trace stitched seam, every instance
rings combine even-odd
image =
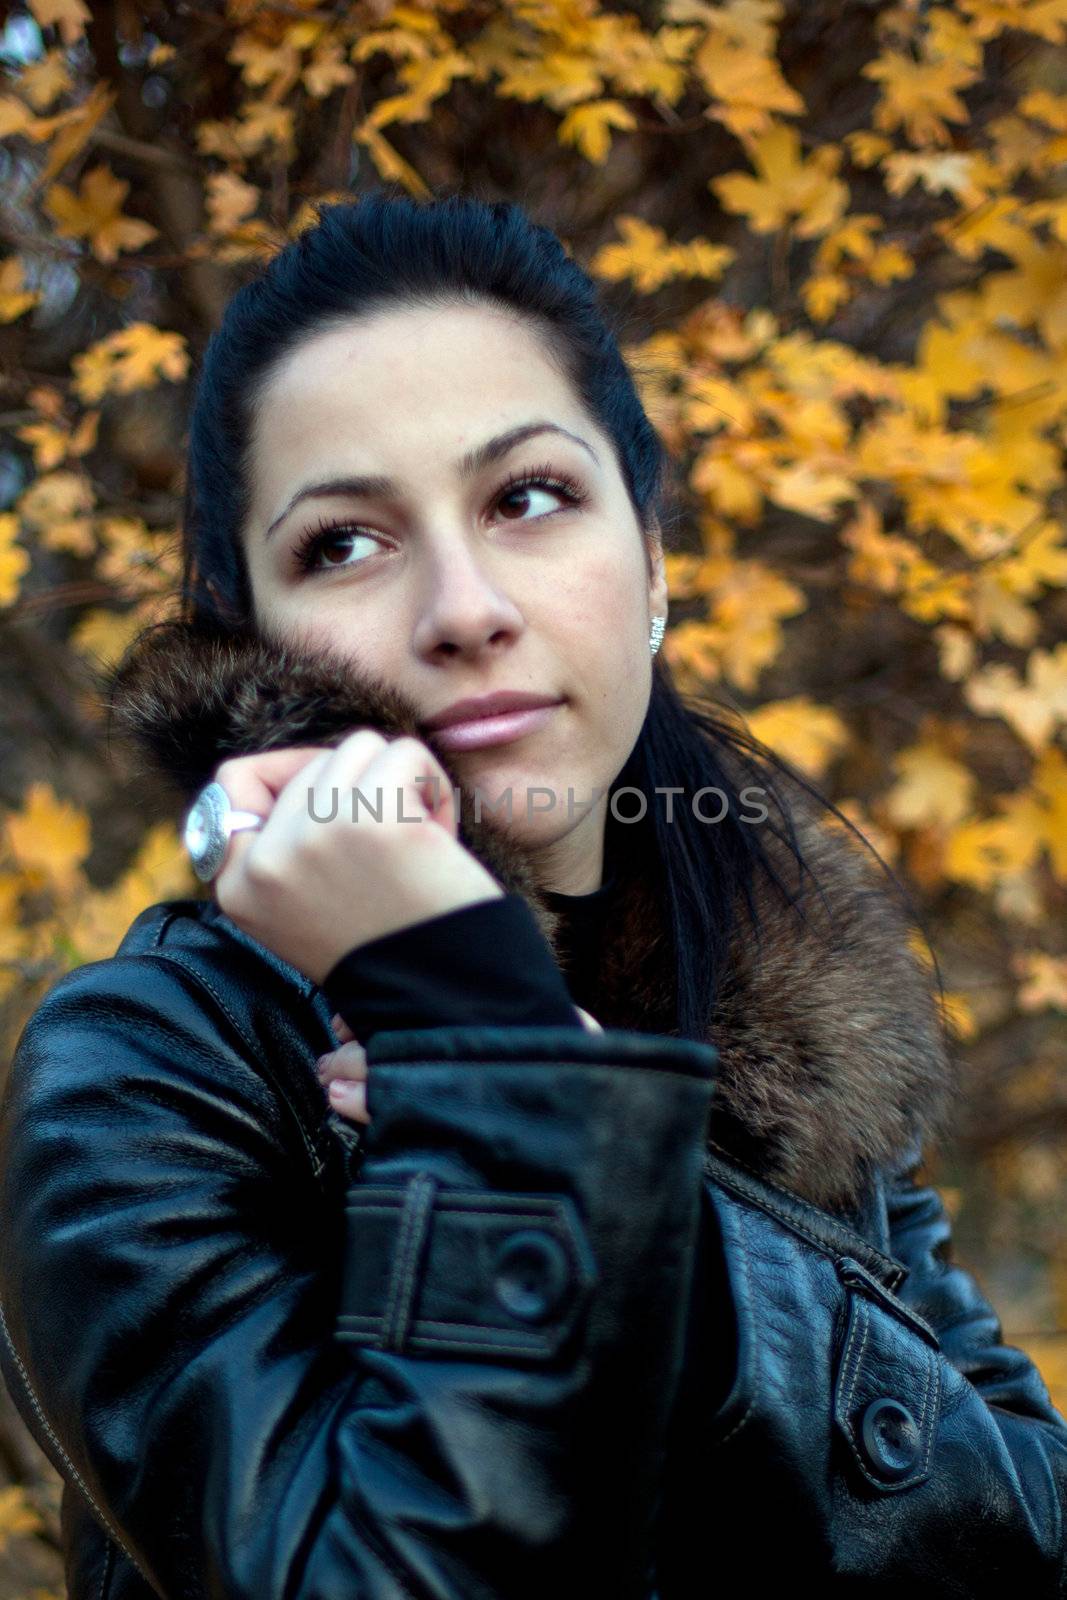
[[[446,1333],[450,1331],[476,1334],[511,1333],[515,1338],[528,1337],[532,1343],[541,1343],[540,1336],[531,1333],[527,1336],[505,1325],[495,1324],[466,1324],[459,1322],[417,1318],[414,1322],[414,1328],[421,1331],[411,1337],[433,1337],[425,1330],[442,1330]],[[338,1320],[346,1326],[355,1321],[365,1323],[364,1332],[373,1333],[381,1321],[381,1317],[370,1314],[354,1314],[344,1313]]]
[[[98,1600],[105,1600],[107,1586],[112,1567],[114,1546],[109,1537],[106,1544],[105,1557],[98,1594]]]
[[[466,1354],[485,1352],[493,1354],[533,1357],[548,1357],[554,1353],[555,1345],[547,1342],[521,1344],[487,1340],[455,1339],[438,1336],[412,1334],[407,1341],[408,1349],[451,1349]],[[339,1340],[354,1343],[364,1343],[373,1341],[374,1337],[372,1333],[340,1330],[334,1335]]]
[[[487,1206],[509,1216],[515,1210],[528,1211],[532,1216],[553,1215],[559,1211],[558,1202],[524,1194],[507,1195],[496,1191],[476,1191],[444,1190],[438,1199],[438,1209],[480,1213]],[[405,1202],[407,1186],[392,1188],[370,1184],[350,1184],[347,1193],[348,1204],[362,1203],[364,1197],[389,1209],[397,1209]]]
[[[838,1255],[842,1252],[838,1244],[821,1238],[796,1218],[775,1208],[765,1196],[749,1194],[738,1182],[736,1191],[780,1219],[827,1254]],[[727,1164],[739,1166],[761,1185],[765,1185],[794,1204],[811,1204],[735,1156],[714,1141],[709,1139],[707,1145],[709,1149],[719,1154]],[[836,1219],[832,1219],[834,1227],[899,1276],[901,1264],[888,1257],[860,1234]],[[729,1178],[715,1173],[718,1179],[729,1186]]]
[[[177,952],[162,953],[160,958],[174,964],[187,974],[198,987],[212,998],[243,1042],[252,1061],[259,1060],[259,1050],[240,1024],[229,1007],[208,979]],[[276,1093],[286,1104],[292,1112],[316,1178],[320,1176],[324,1167],[323,1159],[313,1143],[296,1108],[271,1080]]]
[[[47,1417],[31,1385],[27,1371],[11,1337],[1,1302],[0,1305],[0,1328],[6,1345],[15,1363],[27,1395],[44,1431],[73,1481],[81,1491],[104,1527],[143,1577],[148,1581],[147,1574],[125,1544],[118,1536],[107,1515],[103,1512],[85,1481],[62,1444]]]
[[[933,1449],[937,1421],[940,1405],[940,1393],[942,1377],[941,1366],[941,1359],[935,1352],[929,1352],[933,1364],[932,1379],[931,1385],[933,1396],[931,1407],[931,1422],[928,1436],[926,1453],[923,1465],[924,1472],[928,1472]]]
[[[845,1415],[850,1434],[854,1436],[854,1428],[851,1415],[856,1386],[862,1367],[863,1356],[867,1345],[870,1328],[870,1317],[865,1303],[857,1299],[856,1306],[860,1314],[857,1318],[853,1332],[858,1328],[862,1319],[863,1329],[862,1339],[855,1360],[845,1401]]]
[[[720,1448],[732,1439],[749,1420],[754,1410],[759,1390],[760,1375],[758,1357],[754,1364],[755,1375],[753,1380],[752,1393],[741,1417],[719,1442]],[[746,1282],[748,1308],[751,1313],[754,1304],[751,1279],[747,1258],[746,1240],[742,1239],[742,1247],[737,1253],[742,1266],[742,1272]],[[741,1222],[741,1233],[745,1233],[745,1225],[742,1217]],[[752,1341],[752,1328],[749,1332],[749,1345]]]
[[[383,1319],[381,1339],[383,1347],[401,1351],[411,1321],[417,1263],[428,1236],[430,1215],[438,1184],[432,1176],[421,1172],[412,1178],[400,1223],[400,1237],[387,1305]]]

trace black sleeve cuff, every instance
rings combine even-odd
[[[481,901],[422,921],[354,948],[339,960],[319,985],[333,1011],[338,1012],[361,1043],[378,1031],[467,1024],[552,1025],[582,1026],[561,972],[525,898],[515,893]]]

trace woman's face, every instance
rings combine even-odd
[[[607,791],[637,741],[651,687],[650,618],[667,612],[667,591],[658,539],[646,548],[609,439],[588,419],[528,325],[490,306],[386,310],[310,337],[275,369],[261,399],[252,438],[250,511],[244,534],[257,627],[266,636],[334,647],[408,696],[426,720],[460,700],[506,690],[547,697],[559,703],[505,740],[447,752],[464,785],[500,818],[510,815],[511,832],[549,867],[544,881],[580,893],[599,884]]]

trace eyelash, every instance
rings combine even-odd
[[[561,494],[569,506],[580,508],[586,504],[588,495],[576,479],[566,472],[557,472],[548,464],[528,472],[517,471],[510,475],[494,494],[494,504],[519,488],[547,488]],[[297,567],[306,574],[330,569],[316,567],[316,556],[332,537],[348,534],[360,534],[364,531],[360,525],[349,522],[330,521],[324,518],[317,526],[308,530],[294,549],[293,556]],[[552,516],[551,511],[541,516]],[[338,562],[335,567],[340,568],[343,564]]]

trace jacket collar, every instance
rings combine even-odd
[[[805,877],[801,918],[764,876],[752,886],[762,928],[758,947],[741,906],[734,921],[728,962],[709,1004],[706,1038],[719,1052],[716,1096],[709,1125],[709,1144],[820,1207],[848,1209],[862,1204],[875,1173],[947,1134],[958,1095],[931,986],[909,945],[909,922],[869,865],[869,857],[838,824],[829,828],[805,790],[774,775],[788,799],[798,846],[815,880]],[[150,767],[176,788],[187,805],[227,757],[300,744],[333,745],[358,724],[426,739],[454,785],[460,780],[448,757],[419,730],[416,706],[339,655],[203,635],[178,622],[166,622],[140,636],[109,682],[112,715]],[[672,1034],[673,971],[658,887],[619,850],[613,903],[607,920],[594,1013],[604,1026]],[[556,952],[559,917],[544,899],[526,856],[491,815],[476,818],[464,792],[459,835],[509,892],[523,894]],[[780,878],[796,884],[796,860],[767,828],[763,842]]]

